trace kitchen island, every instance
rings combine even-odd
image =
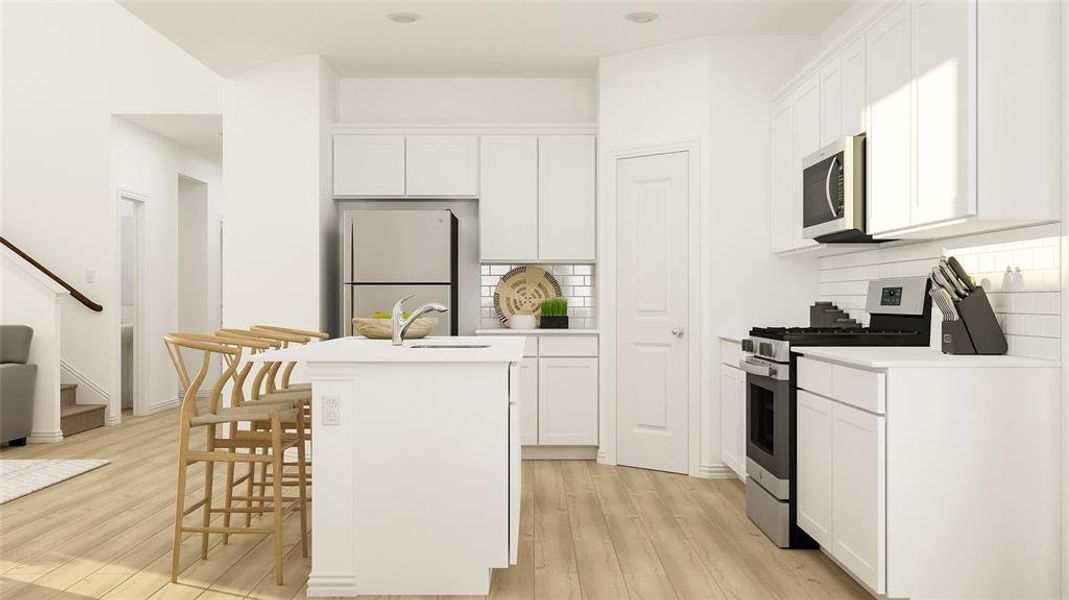
[[[488,595],[492,568],[505,568],[516,561],[519,513],[519,403],[516,368],[523,355],[524,337],[447,337],[406,340],[403,346],[392,346],[390,341],[350,337],[259,355],[255,359],[302,362],[312,385],[312,565],[307,588],[309,597],[372,595]]]

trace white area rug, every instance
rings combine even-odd
[[[0,505],[4,503],[82,474],[107,464],[109,460],[95,459],[85,460],[0,460]]]

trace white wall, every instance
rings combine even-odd
[[[112,113],[219,113],[221,104],[220,81],[216,75],[114,2],[47,3],[43,2],[0,3],[2,27],[2,157],[0,161],[4,235],[103,306],[105,311],[95,314],[77,302],[66,302],[63,311],[63,358],[117,399],[120,385],[112,373],[119,360],[118,333],[120,309],[117,213],[110,163]],[[95,283],[86,283],[86,271],[95,271]]]
[[[337,268],[329,248],[336,247],[337,221],[326,213],[334,209],[329,197],[328,145],[322,141],[327,122],[332,121],[331,102],[322,96],[331,96],[333,74],[319,56],[303,55],[228,78],[224,84],[224,243],[224,324],[230,327],[246,327],[260,322],[316,330],[332,323],[337,311],[323,308],[333,301]]]
[[[608,183],[616,177],[610,155],[619,149],[695,138],[700,146],[700,184],[702,251],[694,255],[701,261],[702,316],[700,369],[702,414],[691,417],[701,419],[699,469],[705,473],[720,471],[719,387],[712,377],[712,366],[720,363],[718,334],[742,334],[754,325],[801,321],[817,292],[815,259],[786,261],[769,255],[768,173],[769,169],[769,100],[790,74],[815,52],[816,37],[712,36],[606,57],[599,62],[598,86],[600,206],[611,201]],[[614,268],[604,251],[611,243],[611,228],[603,221],[599,281],[607,281],[606,272]],[[602,285],[601,311],[602,327],[610,327],[604,317],[614,309],[613,295]],[[614,390],[611,373],[606,372],[601,389]],[[602,440],[614,436],[609,422],[602,429]]]
[[[117,190],[132,192],[146,199],[143,206],[144,224],[143,282],[144,302],[139,308],[144,316],[144,330],[134,332],[142,337],[146,355],[140,368],[144,370],[149,410],[159,409],[178,400],[179,388],[173,366],[161,341],[163,335],[189,325],[206,334],[218,321],[218,304],[214,302],[213,284],[218,281],[218,218],[222,202],[222,172],[219,164],[169,140],[116,116],[112,125],[112,157],[113,179]],[[179,181],[182,176],[203,182],[202,199],[181,197]],[[181,277],[190,267],[201,274],[202,286],[186,287],[180,285]],[[203,201],[202,207],[187,212],[180,207],[180,201]],[[188,237],[181,235],[181,224],[200,232]],[[118,396],[113,394],[109,408],[109,415],[118,409]],[[115,389],[119,389],[119,364],[114,367]],[[200,247],[180,249],[183,243]]]
[[[499,78],[483,79],[427,78],[395,79],[368,78],[364,79],[341,79],[339,87],[339,118],[341,122],[387,124],[475,124],[498,123],[520,124],[535,123],[590,123],[596,121],[596,85],[594,79],[519,79]]]

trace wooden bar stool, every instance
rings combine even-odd
[[[256,533],[274,534],[276,583],[282,585],[282,529],[283,511],[293,507],[299,512],[302,555],[308,557],[307,525],[307,499],[305,494],[304,413],[287,404],[267,403],[222,407],[220,403],[223,386],[233,377],[244,347],[262,350],[272,347],[265,342],[196,334],[175,333],[164,336],[164,342],[185,391],[180,408],[180,424],[176,510],[170,581],[177,582],[182,536],[186,532],[201,532],[201,557],[206,560],[210,534]],[[298,496],[287,507],[282,492],[281,477],[275,477],[271,496],[263,499],[271,504],[269,508],[233,507],[229,488],[224,507],[212,507],[214,463],[249,463],[250,474],[255,464],[271,465],[273,474],[281,474],[284,451],[295,447],[297,451]],[[185,507],[185,489],[188,466],[202,461],[205,466],[204,499]],[[226,367],[209,390],[207,410],[201,412],[196,403],[197,395],[209,372],[213,356],[222,356]],[[273,513],[273,527],[229,527],[229,515],[235,513],[265,512]],[[202,352],[201,365],[195,377],[191,379],[181,352],[183,348]],[[192,428],[204,428],[206,435],[204,449],[196,449],[191,446]],[[202,509],[202,522],[200,526],[185,525],[185,516]],[[224,526],[212,526],[212,514],[224,514]],[[292,433],[287,431],[283,421],[296,423]],[[250,430],[240,430],[238,424],[250,424]]]
[[[324,332],[299,329],[268,325],[257,325],[252,328],[253,331],[261,330],[267,330],[303,336],[321,341],[330,340],[330,335]],[[283,370],[279,389],[283,391],[311,391],[311,383],[291,383],[290,379],[293,370],[296,365],[295,360],[287,363]]]

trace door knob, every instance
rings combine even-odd
[[[671,329],[671,333],[675,336],[678,337],[682,337],[684,332],[682,328],[676,327]]]

